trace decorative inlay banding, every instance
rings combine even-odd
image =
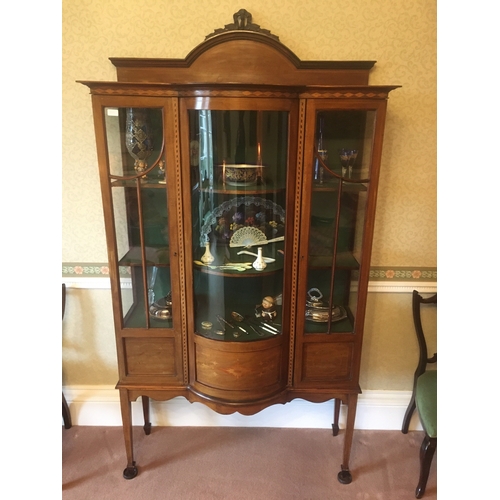
[[[294,222],[293,255],[295,255],[297,260],[293,263],[291,275],[291,301],[290,299],[291,309],[290,313],[292,320],[292,330],[290,335],[289,356],[288,383],[290,387],[293,383],[293,370],[294,350],[296,327],[295,319],[296,315],[297,291],[299,259],[300,222],[303,160],[303,146],[305,125],[306,101],[301,98],[299,107],[298,134],[298,140],[296,174],[294,218]]]
[[[341,91],[337,91],[333,92],[329,91],[323,92],[309,92],[305,91],[307,92],[301,93],[301,97],[306,98],[367,98],[372,99],[376,98],[381,99],[386,99],[388,96],[388,92],[363,92]]]
[[[181,307],[181,328],[183,332],[187,332],[187,315],[185,282],[184,278],[179,280]],[[182,224],[178,224],[178,249],[180,266],[179,271],[181,277],[185,277],[184,254],[184,246],[181,242],[183,241],[183,231]],[[188,385],[188,358],[187,335],[182,335],[183,378],[184,384]],[[176,161],[176,165],[181,165],[179,131],[178,120],[174,120],[174,148]],[[177,220],[183,221],[182,201],[180,196],[176,196],[176,200]],[[172,99],[173,116],[178,116],[178,99]],[[182,186],[181,179],[181,168],[175,168],[177,186]],[[180,192],[183,192],[181,187]]]

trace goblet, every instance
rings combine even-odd
[[[358,154],[358,151],[356,150],[351,150],[350,155],[348,169],[348,174],[349,178],[352,178],[353,167]]]
[[[356,160],[358,154],[358,150],[351,150],[343,148],[339,150],[339,155],[341,164],[342,172],[342,176],[344,177],[348,176],[348,178],[352,178],[353,167]]]

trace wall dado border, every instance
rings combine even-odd
[[[376,267],[370,269],[368,292],[411,293],[415,288],[421,293],[437,293],[437,267]],[[110,289],[110,284],[108,263],[62,263],[62,281],[70,288],[101,289]],[[126,269],[122,269],[123,275],[122,284],[127,285],[127,278],[129,274]]]

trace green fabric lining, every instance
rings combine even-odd
[[[419,377],[417,381],[416,395],[415,399],[417,408],[422,426],[429,437],[433,438],[437,438],[437,370],[433,370],[426,372]]]

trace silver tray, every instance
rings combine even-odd
[[[314,306],[313,308],[307,308],[305,314],[306,320],[313,322],[322,323],[327,323],[329,318],[328,309],[323,307],[319,308]],[[331,311],[331,321],[336,322],[346,318],[347,314],[346,310],[341,306],[333,305]]]

